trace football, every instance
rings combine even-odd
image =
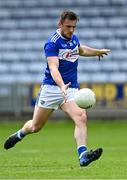
[[[74,98],[77,105],[82,108],[85,109],[91,108],[94,104],[95,106],[96,101],[96,97],[95,94],[91,89],[87,88],[83,88],[79,90],[75,93],[75,94]]]

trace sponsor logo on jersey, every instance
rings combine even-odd
[[[73,49],[59,49],[59,58],[60,60],[64,60],[72,62],[74,62],[78,59],[79,55],[79,53],[78,46],[77,46]]]

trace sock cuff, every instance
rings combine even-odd
[[[82,147],[85,147],[86,149],[86,145],[81,145],[76,148],[78,149]]]
[[[19,130],[17,133],[18,138],[21,139],[26,135],[21,131],[23,130]]]
[[[85,145],[81,145],[79,146],[78,147],[78,152],[79,158],[87,151],[87,147]]]

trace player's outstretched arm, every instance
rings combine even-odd
[[[79,55],[82,56],[90,57],[93,56],[98,56],[99,60],[101,59],[99,58],[103,58],[104,55],[108,55],[108,54],[110,51],[110,49],[97,49],[89,47],[84,45],[80,45],[79,50]]]

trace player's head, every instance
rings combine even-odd
[[[78,17],[74,12],[70,11],[65,11],[63,12],[62,13],[60,17],[59,24],[59,26],[61,31],[61,35],[68,39],[70,39],[76,27],[77,21],[78,21]]]

